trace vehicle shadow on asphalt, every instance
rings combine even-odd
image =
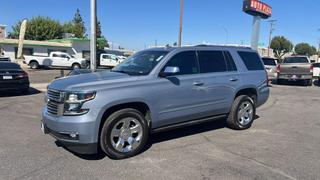
[[[7,97],[16,97],[29,96],[39,94],[42,92],[34,88],[30,87],[29,90],[29,92],[27,93],[23,93],[19,91],[6,91],[0,92],[0,98]]]
[[[146,151],[150,149],[152,145],[163,142],[181,138],[194,135],[216,130],[220,129],[227,128],[226,118],[222,118],[224,119],[220,119],[213,121],[209,122],[191,126],[189,126],[168,131],[152,134],[149,136],[149,140],[146,146],[140,154],[142,154]],[[62,144],[57,141],[56,140],[56,145],[63,148],[74,155],[82,159],[94,161],[95,160],[100,160],[106,158],[106,156],[101,150],[96,154],[90,155],[86,155],[78,154],[72,151],[67,148]],[[255,121],[261,117],[257,115],[254,117],[254,121]]]

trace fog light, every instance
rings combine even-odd
[[[71,133],[70,136],[71,138],[75,138],[79,135],[76,133]]]

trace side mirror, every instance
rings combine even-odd
[[[180,71],[179,67],[172,67],[168,66],[168,68],[167,66],[163,72],[160,72],[159,76],[161,77],[165,77],[174,75],[179,73]]]

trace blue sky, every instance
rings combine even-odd
[[[127,48],[138,50],[152,44],[157,40],[158,44],[171,44],[177,41],[178,35],[179,9],[179,0],[98,0],[98,17],[102,24],[103,33],[109,41],[114,42],[115,46],[120,45]],[[227,37],[226,29],[228,32],[228,43],[237,44],[243,43],[250,44],[252,17],[242,12],[242,0],[185,0],[185,10],[184,23],[183,44],[198,44],[205,42],[216,44],[222,44],[226,42]],[[319,14],[320,0],[314,0],[294,1],[280,0],[263,0],[268,4],[273,6],[273,15],[272,19],[278,20],[274,35],[283,35],[287,37],[295,43],[303,42],[307,42],[315,46],[319,40],[320,34],[317,30],[320,26],[320,18]],[[20,19],[25,18],[30,18],[37,15],[48,16],[63,22],[67,21],[72,19],[76,9],[79,8],[89,30],[89,20],[90,0],[1,0],[0,7],[0,24],[5,24],[9,26],[8,30],[10,31],[12,25]],[[262,21],[260,43],[267,46],[268,41],[269,25],[266,21]]]

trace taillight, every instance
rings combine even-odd
[[[277,73],[280,73],[281,69],[280,64],[278,64],[277,67]]]
[[[28,77],[28,73],[27,73],[23,71],[24,72],[19,73],[18,76],[20,78],[24,78]]]
[[[313,73],[313,68],[314,68],[312,64],[310,67],[310,73]]]

